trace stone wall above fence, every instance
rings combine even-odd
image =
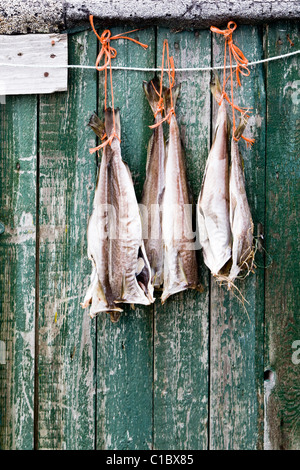
[[[183,0],[179,2],[168,2],[160,0],[12,0],[1,0],[0,11],[0,34],[16,34],[60,32],[72,29],[76,29],[88,26],[88,14],[93,14],[96,22],[100,25],[115,23],[131,23],[141,25],[162,25],[177,29],[193,27],[206,28],[212,24],[217,25],[225,25],[229,19],[248,24],[270,23],[275,20],[284,19],[300,19],[300,2],[296,0],[241,0],[237,2],[230,0]]]

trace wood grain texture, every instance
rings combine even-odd
[[[266,179],[267,190],[266,209],[266,249],[273,262],[266,271],[266,348],[265,367],[274,371],[273,390],[269,390],[269,398],[266,404],[266,415],[265,444],[267,448],[278,449],[300,449],[300,411],[299,407],[300,393],[300,366],[293,359],[293,343],[300,339],[299,288],[299,157],[300,131],[300,94],[299,55],[277,62],[269,63],[267,67],[267,109],[268,115],[266,148],[267,152]],[[299,23],[283,22],[267,27],[266,49],[269,57],[286,53],[300,48],[299,33]],[[292,47],[287,37],[294,43]]]
[[[265,252],[259,237],[255,274],[236,284],[247,301],[247,314],[237,299],[210,279],[199,249],[199,279],[205,289],[202,293],[191,290],[171,297],[161,307],[158,293],[156,303],[150,307],[126,308],[118,324],[112,324],[108,315],[102,314],[92,321],[80,305],[89,282],[91,264],[87,257],[86,227],[92,208],[98,161],[88,153],[97,140],[86,125],[93,110],[103,110],[103,73],[75,70],[69,72],[68,91],[51,95],[6,97],[6,104],[0,104],[0,221],[6,228],[0,239],[0,449],[33,449],[35,421],[39,449],[207,449],[300,449],[299,378],[300,323],[299,310],[299,224],[297,215],[299,186],[300,102],[299,58],[295,57],[252,67],[250,77],[242,79],[242,88],[235,90],[238,104],[253,107],[246,134],[256,139],[250,150],[241,141],[240,146],[245,166],[246,188],[257,235],[259,225],[264,234]],[[149,45],[148,51],[126,40],[113,42],[119,53],[113,65],[148,67],[160,66],[163,40],[167,38],[177,67],[195,67],[221,64],[223,59],[223,39],[206,31],[174,31],[150,28],[131,34]],[[193,195],[197,199],[210,146],[211,122],[215,123],[216,106],[212,104],[209,88],[210,74],[188,72],[175,76],[183,86],[176,110],[187,161],[187,173]],[[137,196],[140,201],[145,174],[147,148],[153,116],[142,89],[142,81],[152,79],[152,73],[113,71],[115,103],[121,109],[122,155],[132,171]],[[299,49],[299,24],[281,21],[263,30],[252,26],[238,26],[233,39],[250,61]],[[98,42],[90,30],[69,36],[69,63],[94,65]],[[38,373],[38,413],[34,416],[35,269],[39,276]],[[130,26],[112,29],[112,34],[131,30]],[[38,266],[36,262],[36,233],[40,248]]]
[[[0,106],[0,219],[6,230],[0,237],[0,340],[5,351],[0,366],[0,449],[33,449],[34,418],[33,413],[34,389],[34,332],[35,286],[36,187],[37,123],[37,100],[35,96],[29,97],[6,97],[6,103]]]
[[[172,296],[161,306],[159,297],[161,293],[157,291],[157,300],[155,304],[154,341],[154,449],[206,449],[208,444],[208,376],[209,362],[208,349],[209,323],[208,272],[203,263],[202,255],[198,251],[199,271],[199,281],[203,287],[203,292],[189,290]],[[181,92],[176,109],[176,113],[186,157],[187,176],[195,203],[197,200],[210,142],[210,101],[209,86],[210,74],[190,74],[181,72],[176,75],[176,83],[181,83]],[[208,31],[187,31],[177,34],[159,27],[157,43],[157,65],[161,64],[162,51],[164,38],[169,40],[170,54],[174,56],[175,67],[190,67],[209,66],[211,58],[210,35]]]
[[[97,317],[97,449],[150,449],[152,445],[152,408],[153,358],[152,341],[153,306],[145,307],[135,305],[135,311],[127,305],[118,323],[112,324],[108,315],[104,313]],[[145,97],[142,85],[143,81],[152,78],[150,73],[113,71],[115,107],[119,107],[121,116],[121,146],[123,160],[127,162],[132,173],[136,193],[139,201],[144,181],[148,140],[152,132],[147,126],[152,122],[152,113]],[[128,66],[153,67],[155,63],[155,33],[153,28],[132,33],[131,37],[136,38],[150,47],[145,51],[142,47],[125,40],[113,41],[118,53],[113,65]],[[100,85],[99,94],[99,116],[103,108],[103,72],[99,78]],[[133,29],[125,26],[121,28],[111,28],[112,35]]]
[[[237,281],[236,285],[249,304],[245,304],[247,313],[233,292],[228,292],[225,287],[219,286],[212,278],[210,295],[211,309],[211,342],[210,346],[211,354],[210,369],[211,373],[210,394],[210,449],[256,449],[262,447],[263,435],[263,329],[264,307],[264,258],[258,250],[256,256],[257,270],[246,279]],[[251,75],[247,78],[242,76],[242,87],[238,90],[234,84],[235,103],[252,108],[252,114],[245,132],[246,136],[256,138],[252,149],[247,149],[245,144],[240,141],[239,146],[244,162],[247,195],[253,219],[255,236],[257,233],[259,224],[264,224],[265,186],[265,99],[264,76],[262,66],[251,67]],[[249,61],[263,58],[262,34],[258,28],[243,26],[234,31],[233,40],[241,49]],[[222,65],[224,58],[224,38],[213,34],[213,60],[215,65]],[[214,103],[214,123],[217,109]],[[232,108],[227,108],[230,117]]]
[[[95,139],[87,130],[87,124],[90,116],[96,107],[96,75],[94,71],[73,70],[70,74],[68,93],[41,96],[40,103],[39,127],[40,147],[40,207],[39,312],[39,401],[38,419],[39,449],[94,449],[95,434],[95,325],[80,305],[89,282],[90,262],[87,257],[86,229],[92,204],[95,182],[95,173],[94,158],[89,155],[89,148],[95,145]],[[69,36],[70,62],[91,65],[95,62],[96,50],[96,39],[91,31]]]
[[[66,34],[31,34],[24,36],[0,36],[0,64],[10,64],[10,66],[1,66],[0,90],[0,94],[11,95],[18,95],[48,93],[67,90],[67,85],[68,71],[66,67],[68,63],[68,51],[67,49],[68,39]],[[47,67],[54,66],[61,66],[61,68],[53,69]],[[26,67],[14,67],[13,65],[24,66]],[[35,69],[35,65],[40,66]]]

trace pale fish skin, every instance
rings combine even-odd
[[[104,147],[100,167],[98,173],[97,181],[93,204],[93,210],[89,220],[87,232],[88,250],[88,256],[92,263],[92,271],[90,284],[81,307],[85,308],[91,304],[90,315],[93,318],[97,313],[104,312],[110,312],[112,321],[117,321],[122,310],[121,308],[114,304],[113,298],[110,286],[107,266],[109,261],[109,253],[108,210],[110,203],[109,181],[108,168],[110,158],[108,147]],[[100,138],[101,136],[101,123],[98,117],[93,115],[89,124],[95,131]]]
[[[105,158],[103,165],[106,171],[101,172],[102,167],[101,163],[97,188],[103,197],[96,199],[95,193],[94,209],[91,219],[92,223],[91,228],[89,222],[88,237],[88,245],[89,255],[95,259],[97,276],[93,270],[88,297],[92,291],[90,316],[94,316],[101,311],[110,312],[112,321],[117,321],[122,309],[115,306],[115,304],[124,303],[149,305],[154,301],[150,267],[146,254],[142,237],[142,224],[131,175],[127,165],[122,160],[119,140],[115,138],[110,145],[106,146],[103,154]],[[113,116],[112,111],[109,107],[105,112],[105,129],[107,136],[111,135],[113,127]],[[116,132],[120,138],[120,117],[119,110],[115,110],[115,118]],[[105,224],[105,236],[103,240],[99,240],[99,235],[103,229]],[[106,212],[106,206],[99,206],[104,203],[109,205]],[[87,297],[82,305],[85,306],[87,302]],[[97,250],[97,255],[93,252]]]
[[[214,276],[218,276],[221,270],[231,257],[231,232],[229,218],[229,181],[228,158],[228,126],[225,100],[223,99],[218,111],[214,140],[207,160],[202,185],[197,204],[197,217],[199,232],[200,243],[203,249],[204,261]],[[219,103],[221,98],[221,90],[218,80],[211,85],[212,92]]]
[[[229,276],[229,286],[239,274],[242,269],[248,271],[252,269],[254,253],[253,246],[253,229],[254,227],[245,188],[245,179],[243,165],[238,146],[238,142],[232,136],[231,145],[231,157],[230,178],[229,182],[230,186],[230,223],[233,241],[232,244],[232,264]],[[241,122],[235,132],[235,136],[238,140],[241,136],[247,123],[247,119],[242,117]]]
[[[162,304],[169,296],[189,288],[197,288],[198,280],[196,255],[194,243],[194,236],[192,230],[192,213],[190,209],[190,194],[186,177],[186,171],[183,151],[178,127],[176,118],[172,113],[169,128],[169,137],[165,173],[165,187],[163,203],[163,214],[162,221],[164,244],[164,279],[163,292],[161,298]],[[175,107],[180,88],[176,86],[173,92],[173,106]],[[165,96],[165,107],[167,114],[170,108],[170,96]]]
[[[148,145],[146,171],[146,175],[141,202],[142,206],[142,213],[144,232],[144,241],[146,253],[150,264],[152,282],[155,288],[160,288],[163,283],[163,248],[162,225],[162,206],[165,183],[165,166],[166,150],[165,141],[163,133],[163,126],[160,125],[154,129]],[[156,113],[159,97],[155,90],[159,90],[159,81],[155,77],[152,81],[143,83],[144,91],[154,115]],[[160,111],[155,118],[155,124],[161,122],[162,116]],[[163,95],[167,89],[163,87]]]

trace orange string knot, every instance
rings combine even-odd
[[[227,23],[227,29],[224,30],[211,26],[210,31],[223,35],[225,39],[224,58],[223,86],[220,101],[217,103],[221,104],[224,98],[231,106],[232,110],[233,134],[236,129],[235,120],[235,109],[241,113],[245,113],[242,108],[234,104],[233,87],[233,67],[232,63],[234,58],[235,64],[235,73],[238,86],[241,86],[240,75],[242,75],[246,77],[250,75],[250,71],[248,67],[248,60],[243,53],[233,42],[232,36],[237,26],[235,22],[231,21]],[[227,47],[228,49],[230,67],[230,74],[226,79],[226,65]],[[226,84],[229,79],[231,83],[231,100],[225,90]],[[247,146],[254,144],[254,139],[250,139],[240,136],[247,142]]]
[[[105,70],[105,81],[104,85],[105,97],[105,104],[104,108],[107,109],[107,69],[109,68],[110,77],[111,99],[112,103],[113,123],[113,129],[112,134],[108,137],[105,135],[102,140],[107,137],[106,141],[100,145],[94,148],[90,149],[90,153],[92,153],[107,145],[111,145],[112,141],[116,138],[120,141],[120,139],[116,132],[115,121],[114,98],[113,90],[112,71],[111,60],[116,58],[117,54],[117,50],[110,45],[112,40],[121,39],[126,39],[131,41],[139,45],[145,49],[147,49],[148,45],[142,43],[136,39],[126,36],[126,35],[139,30],[137,29],[123,33],[118,34],[114,36],[111,35],[111,31],[107,29],[102,32],[101,37],[95,29],[93,19],[93,15],[89,16],[90,23],[94,33],[98,39],[101,45],[101,49],[97,57],[95,65],[97,71]],[[104,56],[104,63],[101,67],[99,64]]]
[[[156,118],[159,113],[166,112],[164,104],[163,95],[163,79],[165,59],[165,50],[167,55],[167,71],[169,79],[170,105],[171,104],[169,112],[159,122],[154,124],[155,125],[148,126],[153,129],[157,127],[166,121],[170,124],[172,114],[176,117],[175,110],[173,104],[173,99],[172,90],[175,84],[175,70],[174,61],[173,57],[169,55],[169,49],[168,40],[164,40],[163,46],[162,61],[161,72],[160,85],[160,89],[159,94],[152,82],[151,82],[153,87],[155,91],[159,97],[159,99],[154,117]]]

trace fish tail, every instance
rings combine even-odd
[[[106,133],[108,137],[113,134],[114,128],[114,123],[115,125],[115,131],[119,139],[121,138],[121,133],[120,116],[120,112],[119,108],[115,108],[114,113],[113,112],[112,108],[107,108],[105,111],[105,127]]]
[[[96,135],[102,139],[103,136],[105,132],[104,122],[100,120],[96,113],[93,113],[91,117],[90,118],[88,125],[94,131]]]
[[[112,323],[116,323],[118,322],[120,317],[120,313],[115,311],[109,312],[110,314],[110,318]]]
[[[159,97],[160,89],[160,82],[158,78],[159,77],[154,77],[153,79],[148,82],[147,81],[143,81],[143,88],[148,101],[153,113],[154,114],[155,114],[157,110],[157,106],[159,102],[160,96]],[[163,96],[166,91],[166,87],[163,86]]]
[[[239,140],[241,137],[246,127],[248,120],[248,116],[247,118],[246,113],[245,113],[241,116],[239,124],[234,133],[234,138],[237,140]]]
[[[221,101],[220,100],[222,94],[222,90],[219,78],[217,74],[213,72],[210,84],[210,88],[213,95],[217,101]]]
[[[164,102],[165,110],[166,114],[169,114],[172,105],[171,98],[170,88],[169,88],[167,89],[166,89],[163,96],[164,98]],[[175,109],[177,100],[179,96],[181,87],[181,84],[177,84],[172,90],[172,95],[173,107],[175,111]]]

